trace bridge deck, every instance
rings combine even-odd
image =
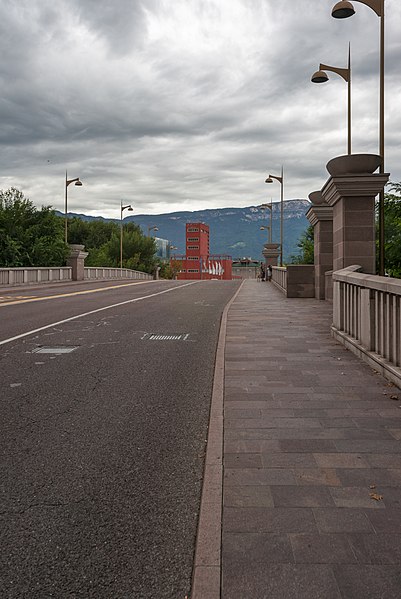
[[[223,524],[222,531],[222,599],[257,598],[323,599],[382,597],[395,598],[401,596],[401,392],[330,337],[331,307],[327,302],[304,299],[287,299],[270,283],[246,281],[228,313],[225,363]]]

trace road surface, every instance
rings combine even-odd
[[[100,282],[0,292],[1,500],[2,549],[0,555],[0,596],[4,599],[90,598],[97,599],[181,599],[189,592],[203,469],[216,346],[222,310],[237,289],[238,282],[206,281],[202,282],[162,281],[142,283]]]

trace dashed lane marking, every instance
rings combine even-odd
[[[184,284],[151,294],[137,298],[132,299],[102,307],[94,310],[79,314],[75,316],[56,322],[41,327],[4,340],[0,340],[0,346],[48,329],[74,320],[106,310],[137,302],[148,299],[174,291],[191,285],[198,284],[199,281],[193,281],[193,282]]]

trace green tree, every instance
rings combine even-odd
[[[61,266],[65,264],[65,260],[68,254],[68,248],[63,241],[63,220],[57,217],[51,207],[43,207],[39,211],[29,199],[25,197],[21,191],[13,187],[5,191],[0,191],[0,265],[7,267]]]
[[[385,259],[386,273],[392,277],[401,278],[401,189],[401,183],[390,183],[389,190],[397,193],[386,193],[384,206],[385,210],[384,224],[385,234]],[[378,210],[378,205],[375,209]]]
[[[292,255],[289,259],[291,264],[314,264],[314,229],[312,225],[310,225],[301,236],[297,244],[300,251],[297,255]]]

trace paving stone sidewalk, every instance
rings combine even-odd
[[[222,532],[222,599],[401,599],[401,392],[330,337],[331,305],[323,301],[285,298],[272,283],[246,281],[228,313],[225,362],[223,521]]]

